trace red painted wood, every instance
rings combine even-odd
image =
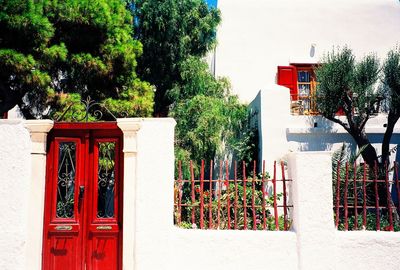
[[[289,65],[291,66],[278,66],[277,79],[277,84],[283,86],[284,86],[290,89],[291,100],[296,101],[294,100],[298,100],[298,96],[297,77],[297,68],[294,66]]]
[[[43,242],[43,270],[49,270],[67,269],[72,270],[95,270],[122,270],[122,196],[123,192],[122,171],[122,134],[115,123],[56,123],[54,129],[49,135],[49,146],[47,158],[47,168],[45,202],[45,212]],[[74,191],[74,218],[58,218],[56,215],[59,144],[63,142],[76,142],[76,173]],[[101,142],[115,142],[115,161],[114,172],[115,176],[114,197],[114,218],[97,218],[97,202],[98,158],[99,150],[97,145]],[[84,199],[79,199],[79,186],[85,186]],[[60,231],[60,226],[69,230]]]

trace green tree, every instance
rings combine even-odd
[[[317,78],[319,82],[317,89],[317,106],[320,113],[326,118],[340,125],[353,137],[359,148],[363,148],[361,155],[370,167],[387,162],[390,154],[389,145],[392,135],[394,127],[400,116],[400,51],[397,49],[389,52],[382,69],[378,58],[374,55],[368,55],[357,62],[351,49],[345,47],[327,54],[322,61],[323,65],[317,69]],[[378,110],[382,105],[384,100],[388,106],[388,121],[387,126],[382,143],[382,154],[379,158],[375,149],[371,144],[368,136],[365,131],[365,126],[367,122]],[[338,110],[343,110],[345,116],[345,120],[337,116]],[[383,84],[378,88],[376,87],[381,77]]]
[[[247,116],[247,106],[239,102],[237,96],[231,95],[229,91],[230,86],[226,79],[220,78],[216,78],[209,72],[207,64],[202,60],[197,57],[191,57],[184,61],[181,66],[180,83],[176,83],[171,92],[174,96],[175,101],[171,107],[170,116],[174,117],[177,121],[176,134],[176,154],[177,160],[192,160],[198,165],[203,160],[209,161],[226,151],[239,152],[237,148],[239,144]],[[187,171],[185,175],[189,175]]]
[[[93,100],[106,102],[111,111],[117,114],[121,111],[125,111],[132,116],[148,116],[152,114],[153,100],[153,90],[150,84],[141,81],[136,74],[137,57],[142,54],[142,44],[133,38],[132,16],[126,8],[126,2],[119,0],[67,0],[63,1],[49,0],[0,0],[0,115],[18,104],[26,118],[40,118],[50,108],[62,110],[62,106],[68,105],[70,101],[90,96]],[[74,97],[69,93],[76,93]]]
[[[220,20],[219,10],[208,7],[204,0],[131,0],[131,9],[135,19],[135,37],[142,42],[144,53],[138,60],[138,73],[140,77],[156,86],[154,114],[157,116],[167,116],[170,105],[176,101],[176,95],[171,95],[170,93],[177,83],[182,83],[182,76],[181,78],[183,63],[191,56],[202,57],[215,45],[216,28]]]

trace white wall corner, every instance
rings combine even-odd
[[[297,245],[299,262],[299,269],[303,270],[332,269],[336,268],[335,261],[336,261],[335,232],[333,214],[332,171],[331,170],[331,152],[298,152],[294,153],[290,153],[288,166],[289,170],[289,176],[293,181],[292,199],[293,201],[293,227],[296,232],[298,241]]]
[[[46,156],[47,134],[52,129],[54,122],[50,120],[25,120],[24,123],[25,128],[29,131],[31,142],[31,173],[29,195],[29,207],[27,229],[28,233],[27,244],[27,250],[26,269],[41,270],[42,252],[43,222],[44,216],[44,207],[46,168]]]

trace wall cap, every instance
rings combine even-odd
[[[52,129],[54,125],[54,121],[50,120],[25,120],[24,123],[25,127],[29,130],[30,133],[47,133]]]

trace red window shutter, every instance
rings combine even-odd
[[[298,100],[297,76],[297,70],[295,66],[278,66],[277,80],[277,84],[289,88],[290,90],[291,99],[294,100]]]

